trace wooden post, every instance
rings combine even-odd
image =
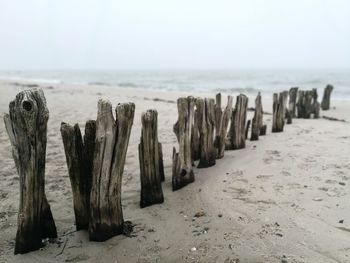
[[[199,131],[203,116],[201,111],[200,113],[197,107],[196,108],[194,111],[194,121],[192,129],[191,140],[191,151],[192,161],[196,161],[200,159],[200,131]],[[199,98],[196,98],[194,101],[195,105],[197,105],[197,102],[203,99]]]
[[[203,115],[202,122],[200,125],[200,158],[199,163],[197,167],[200,168],[204,168],[209,167],[215,165],[216,153],[214,146],[214,133],[215,119],[214,100],[206,98],[204,100],[204,105],[199,106],[199,110]],[[203,100],[198,104],[202,104]]]
[[[278,94],[276,93],[273,94],[273,115],[272,132],[283,132],[285,115],[285,107],[286,103],[285,100],[285,96],[282,91],[281,93]]]
[[[263,110],[262,105],[260,92],[259,92],[256,98],[255,103],[255,107],[254,116],[252,122],[251,141],[258,140],[259,138],[261,128],[263,124]]]
[[[251,120],[248,120],[246,124],[245,134],[245,138],[248,139],[248,135],[250,126],[251,124]]]
[[[291,115],[291,119],[292,118],[296,117],[296,103],[298,92],[299,87],[292,87],[289,91],[289,114]]]
[[[216,126],[219,121],[219,127],[216,132],[216,134],[214,146],[216,147],[216,151],[217,153],[216,158],[219,159],[224,157],[225,145],[225,139],[227,135],[227,131],[229,122],[231,118],[232,112],[233,97],[232,96],[228,96],[227,103],[227,105],[220,117],[220,119],[216,119]]]
[[[318,89],[314,88],[312,90],[312,113],[314,114],[314,118],[319,118],[320,112],[320,103],[318,101],[318,95],[317,90]]]
[[[262,136],[266,135],[267,125],[265,124],[264,126],[263,124],[260,130],[260,136]]]
[[[226,146],[226,149],[230,150],[234,149],[238,149],[245,148],[245,144],[246,138],[245,133],[247,112],[248,102],[248,97],[243,94],[239,94],[241,95],[237,96],[235,108],[232,114],[231,119],[231,123]]]
[[[20,188],[20,196],[19,209],[17,223],[17,230],[14,254],[21,254],[36,250],[43,246],[42,241],[43,238],[57,238],[57,233],[55,224],[45,193],[45,167],[46,153],[47,131],[47,122],[49,117],[49,113],[43,91],[39,89],[21,91],[9,105],[9,114],[4,115],[5,126],[12,145],[12,153],[19,176]]]
[[[161,182],[165,181],[165,177],[164,166],[163,157],[162,144],[160,143],[158,143],[158,147],[159,159],[159,169]]]
[[[73,194],[73,199],[76,227],[77,230],[86,229],[87,231],[89,225],[90,205],[90,198],[92,175],[92,167],[95,143],[96,121],[92,120],[86,121],[84,140],[82,137],[78,123],[72,126],[63,122],[61,124],[61,134],[63,141],[70,180]]]
[[[297,104],[298,114],[298,118],[306,118],[306,119],[310,118],[311,114],[313,111],[313,92],[312,90],[302,91],[304,90],[299,90],[298,93],[298,100]]]
[[[330,108],[330,100],[331,94],[334,88],[332,85],[328,84],[324,90],[323,97],[321,104],[322,111],[323,110],[329,110]]]
[[[122,233],[124,224],[121,201],[121,188],[122,178],[130,133],[133,122],[135,106],[133,103],[118,104],[116,108],[116,120],[114,120],[111,102],[99,99],[98,106],[98,111],[96,125],[96,132],[95,149],[93,161],[92,186],[90,200],[90,217],[89,232],[90,240],[95,241],[104,241],[111,237]]]
[[[148,110],[143,113],[141,118],[142,124],[141,136],[140,143],[138,148],[139,152],[140,174],[141,187],[141,191],[140,206],[141,208],[155,204],[164,202],[163,191],[162,192],[161,180],[160,167],[159,144],[158,140],[157,121],[158,114],[156,110]]]
[[[223,113],[222,108],[221,97],[221,93],[219,93],[217,94],[216,95],[214,108],[215,114],[215,136],[220,133],[220,126]]]
[[[172,185],[173,191],[177,190],[194,181],[194,175],[192,167],[191,144],[191,138],[194,119],[194,97],[188,97],[186,98],[180,98],[177,100],[178,112],[178,120],[174,127],[174,131],[177,136],[179,143],[179,152],[177,153],[174,146],[173,150],[173,154]]]

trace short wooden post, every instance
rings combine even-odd
[[[296,117],[296,103],[298,92],[299,87],[292,87],[289,91],[289,106],[288,111],[289,109],[290,118],[292,118]]]
[[[222,98],[221,93],[217,93],[219,94],[216,94],[214,107],[215,115],[215,137],[219,132],[220,134],[220,124],[223,112],[222,109],[221,96]]]
[[[245,138],[248,139],[248,135],[251,123],[251,120],[248,120],[246,124],[245,134]]]
[[[239,94],[241,95],[237,96],[235,108],[232,114],[231,118],[231,122],[230,129],[228,135],[228,140],[226,140],[227,143],[225,148],[228,150],[245,148],[246,140],[245,132],[246,126],[246,122],[248,102],[248,97],[243,94]]]
[[[285,97],[282,91],[281,93],[278,94],[276,93],[273,94],[273,117],[272,128],[272,132],[283,132],[284,125],[285,121],[284,122],[285,116],[285,104],[286,106]]]
[[[5,126],[12,145],[12,153],[20,180],[20,198],[17,225],[17,230],[14,254],[21,254],[36,250],[43,246],[42,241],[43,238],[57,238],[57,233],[55,223],[45,193],[45,167],[46,153],[47,131],[47,122],[49,117],[49,113],[43,91],[39,89],[21,91],[9,105],[9,114],[4,115]]]
[[[96,127],[96,121],[92,120],[86,121],[84,140],[82,137],[80,129],[78,124],[75,124],[74,127],[62,121],[60,130],[63,141],[70,180],[73,194],[73,199],[76,227],[77,230],[86,229],[87,231],[89,225],[90,205],[90,198],[92,175],[92,168],[94,151]]]
[[[267,125],[265,124],[264,126],[263,124],[260,130],[260,136],[262,136],[266,135]]]
[[[140,174],[141,187],[141,191],[140,206],[141,208],[155,204],[162,203],[164,202],[163,191],[162,192],[161,180],[159,147],[157,125],[158,114],[156,110],[148,110],[143,113],[141,118],[142,124],[141,136],[140,143],[138,148],[139,152]]]
[[[215,117],[214,100],[206,98],[204,100],[204,104],[202,104],[203,100],[199,102],[198,107],[199,111],[203,113],[202,122],[200,125],[199,131],[200,133],[200,157],[199,161],[198,168],[204,168],[209,167],[215,165],[216,153],[214,146],[214,135]]]
[[[121,201],[121,188],[122,178],[130,134],[131,129],[133,122],[135,106],[133,103],[118,104],[116,108],[116,120],[113,118],[112,107],[110,101],[98,100],[98,109],[96,125],[96,136],[93,163],[92,183],[90,201],[90,217],[89,232],[90,240],[95,241],[103,241],[122,233],[124,222]]]
[[[332,85],[328,84],[324,90],[323,97],[321,104],[322,111],[323,110],[329,110],[330,108],[330,102],[331,94],[334,88]]]
[[[255,107],[254,116],[252,120],[251,140],[251,141],[258,140],[259,138],[261,128],[263,124],[263,110],[262,105],[260,92],[259,92],[255,100]]]
[[[220,115],[220,119],[216,119],[215,124],[219,123],[218,128],[217,128],[215,137],[214,146],[216,147],[216,151],[217,153],[216,158],[219,159],[224,157],[225,145],[225,139],[227,135],[227,131],[229,122],[231,118],[232,112],[233,97],[232,96],[228,96],[227,103],[227,105],[225,109],[221,115]],[[217,114],[216,118],[218,118],[219,114]]]
[[[188,97],[186,98],[180,98],[177,100],[178,112],[178,120],[174,127],[174,131],[177,136],[179,143],[179,152],[177,153],[174,146],[173,151],[172,187],[174,191],[179,189],[194,181],[194,175],[192,167],[191,144],[191,138],[194,119],[194,97]]]

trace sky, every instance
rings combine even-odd
[[[330,68],[350,68],[350,0],[211,0],[99,0],[94,1],[84,0],[0,0],[0,69],[10,70],[19,69],[210,69],[253,68],[309,68],[313,69]]]

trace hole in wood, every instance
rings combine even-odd
[[[22,104],[23,109],[29,112],[30,111],[32,110],[32,104],[28,101],[23,101]]]

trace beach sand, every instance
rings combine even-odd
[[[0,262],[225,262],[350,262],[350,123],[322,119],[293,119],[293,124],[286,125],[283,133],[271,133],[271,115],[264,115],[264,120],[268,125],[268,133],[255,142],[248,141],[245,149],[225,152],[225,157],[212,167],[204,169],[195,169],[195,182],[175,192],[171,188],[172,147],[178,145],[172,128],[177,118],[176,98],[189,94],[97,86],[39,84],[44,91],[50,113],[48,128],[46,167],[46,192],[57,227],[59,238],[56,242],[49,243],[40,250],[23,255],[13,255],[17,223],[17,214],[19,199],[19,180],[11,154],[11,146],[1,119],[0,126]],[[78,122],[83,130],[86,119],[96,119],[97,101],[99,97],[109,99],[115,107],[118,103],[131,101],[137,104],[123,177],[122,194],[124,218],[135,224],[133,237],[117,236],[105,242],[89,242],[87,231],[75,232],[72,195],[60,131],[60,125],[62,121],[72,124]],[[163,187],[165,200],[163,204],[139,209],[140,194],[139,166],[137,149],[141,130],[141,113],[150,108],[158,109],[159,115],[159,140],[163,145],[164,162],[166,178]],[[0,81],[0,117],[8,110],[8,105],[18,92],[28,88],[26,82]],[[332,109],[320,114],[349,120],[350,104],[344,101],[332,101]],[[264,98],[263,103],[264,111],[272,112],[271,99]],[[195,96],[214,96],[214,94],[190,94]],[[254,107],[254,98],[250,98],[249,107]],[[196,213],[202,211],[204,216],[194,217]],[[253,118],[250,111],[248,117]]]

